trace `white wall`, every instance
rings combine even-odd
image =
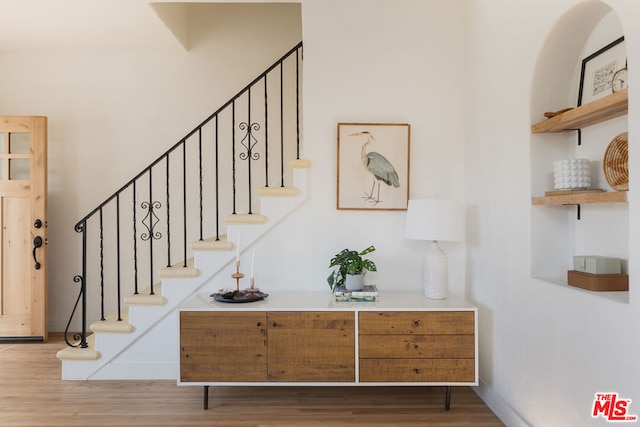
[[[640,378],[636,362],[640,357],[640,343],[635,338],[640,320],[637,293],[638,229],[630,219],[629,250],[630,297],[628,303],[615,302],[587,292],[532,279],[529,270],[531,236],[530,203],[531,174],[539,171],[530,171],[530,128],[532,117],[540,118],[541,111],[530,111],[532,91],[545,89],[532,86],[537,60],[550,34],[559,20],[576,5],[598,7],[596,3],[567,0],[516,2],[508,0],[482,0],[471,3],[469,19],[468,129],[466,153],[466,187],[469,237],[467,241],[467,296],[480,306],[480,374],[483,383],[480,392],[503,416],[508,425],[563,426],[606,425],[605,420],[590,418],[596,392],[618,392],[622,398],[632,399],[631,414],[639,414]],[[640,53],[639,25],[640,5],[632,0],[607,1],[618,15],[624,28],[630,68]],[[630,158],[631,190],[629,194],[629,218],[637,217],[637,197],[633,191],[637,184],[638,159]],[[637,116],[640,87],[631,84],[629,117]],[[594,236],[606,237],[618,224],[604,223]],[[629,119],[630,140],[640,131],[638,121]],[[574,43],[569,39],[552,38],[549,43]],[[594,25],[574,19],[578,32],[585,32],[580,25]],[[548,75],[548,85],[555,87],[554,79],[567,77]]]
[[[44,115],[49,117],[49,202],[48,233],[49,327],[52,332],[64,330],[79,288],[72,278],[81,272],[81,236],[73,231],[75,223],[201,122],[302,39],[299,4],[240,5],[226,7],[206,5],[195,6],[189,18],[189,52],[182,49],[167,30],[169,44],[147,48],[132,41],[131,46],[103,48],[88,52],[81,42],[79,48],[52,49],[48,44],[39,51],[36,46],[25,52],[0,52],[0,112],[4,115]],[[153,17],[155,12],[148,6],[148,13]]]
[[[303,156],[312,161],[309,202],[282,226],[282,232],[273,233],[256,245],[257,254],[264,254],[276,249],[277,256],[255,260],[266,282],[275,287],[307,290],[327,290],[328,265],[332,255],[345,248],[362,249],[372,244],[378,249],[370,256],[377,264],[379,272],[367,275],[367,281],[377,283],[383,291],[404,290],[420,291],[420,262],[428,243],[403,239],[405,211],[354,211],[336,210],[337,122],[409,123],[411,127],[410,198],[431,197],[464,199],[464,167],[463,163],[465,86],[464,81],[465,3],[415,0],[397,2],[384,0],[306,0],[302,3],[304,51],[304,133]],[[451,292],[462,295],[464,281],[464,243],[442,243],[449,255]]]

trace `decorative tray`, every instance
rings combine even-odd
[[[210,295],[215,301],[226,303],[246,303],[258,301],[265,299],[269,295],[262,292],[241,292],[235,291],[232,293],[222,294],[218,293],[214,293]]]

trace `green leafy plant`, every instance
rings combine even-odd
[[[375,246],[370,246],[360,252],[347,249],[344,249],[338,253],[331,259],[329,267],[338,267],[328,276],[327,281],[332,291],[336,288],[343,285],[347,274],[353,275],[362,274],[366,271],[377,271],[377,268],[374,262],[370,260],[361,258],[365,255],[375,251]]]

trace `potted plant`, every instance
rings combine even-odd
[[[332,291],[346,283],[347,289],[354,290],[362,289],[364,281],[363,279],[365,271],[377,271],[376,264],[372,261],[367,259],[363,259],[363,256],[376,250],[374,246],[370,246],[360,252],[347,249],[344,249],[338,253],[331,259],[329,267],[338,267],[328,276],[327,281]]]

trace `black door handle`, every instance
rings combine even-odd
[[[36,236],[34,239],[33,244],[34,245],[32,253],[35,265],[34,266],[36,270],[40,269],[41,265],[37,260],[36,255],[36,250],[42,246],[43,242],[42,238],[40,236]]]

